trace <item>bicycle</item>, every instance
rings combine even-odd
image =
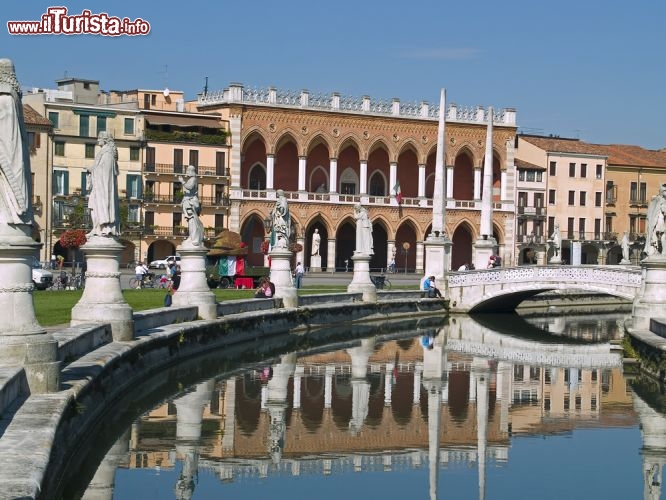
[[[142,288],[156,288],[160,282],[154,277],[156,276],[152,273],[147,273],[143,275],[141,281],[135,277],[131,278],[129,282],[130,287],[139,289]]]
[[[48,288],[48,290],[55,291],[63,290],[67,289],[68,285],[70,281],[67,273],[63,271],[54,277],[52,286]]]

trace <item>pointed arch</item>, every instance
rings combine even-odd
[[[266,185],[266,173],[265,169],[267,154],[267,145],[265,139],[259,130],[255,130],[246,137],[241,149],[241,158],[240,181],[241,187],[245,189],[259,189],[251,187],[250,180],[250,172],[251,168],[258,164],[264,166],[263,182],[264,190]]]
[[[241,241],[247,245],[249,250],[246,256],[246,264],[252,266],[264,266],[264,256],[261,250],[261,245],[265,237],[265,230],[263,224],[263,215],[259,212],[254,210],[245,215],[240,224],[240,231]]]
[[[247,178],[244,183],[249,189],[254,190],[266,190],[266,185],[267,173],[265,165],[259,162],[257,162],[250,167],[249,168],[247,174]]]
[[[451,269],[456,270],[464,264],[473,264],[473,242],[476,238],[475,237],[474,225],[467,219],[463,219],[457,224],[452,233],[452,241],[453,243],[451,259]]]
[[[457,200],[474,200],[474,156],[472,151],[468,147],[463,147],[458,152],[455,158],[454,163],[453,190],[453,197]]]

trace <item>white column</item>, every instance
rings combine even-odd
[[[232,377],[225,382],[224,401],[224,431],[221,444],[223,450],[232,450],[234,446],[235,426],[235,410],[236,388],[236,378]]]
[[[413,384],[413,404],[416,405],[420,404],[420,399],[421,377],[423,369],[422,364],[416,364],[414,369]]]
[[[324,398],[325,408],[331,408],[332,402],[332,379],[335,372],[335,367],[331,365],[327,365],[325,369],[325,389]]]
[[[571,261],[571,265],[581,265],[582,250],[582,246],[580,241],[571,241],[571,255],[570,259]]]
[[[480,200],[481,198],[481,179],[482,179],[481,175],[482,171],[481,168],[474,168],[474,192],[473,194],[474,200]]]
[[[417,194],[419,198],[425,197],[425,182],[426,164],[418,164],[418,192]]]
[[[501,185],[500,200],[503,201],[508,200],[507,193],[507,186],[506,188],[507,180],[507,174],[506,170],[502,170],[501,173]]]
[[[359,184],[360,182],[359,190],[359,194],[364,195],[362,194],[367,194],[367,160],[360,160],[360,175]]]
[[[299,165],[298,176],[298,191],[305,191],[306,183],[306,157],[300,156],[298,164]]]
[[[415,264],[416,270],[415,268],[416,273],[423,273],[425,265],[424,253],[424,246],[423,242],[417,241],[416,244],[416,260]]]
[[[301,383],[304,372],[304,366],[297,366],[295,370],[294,376],[293,389],[293,409],[300,409],[301,405]]]
[[[326,268],[328,272],[335,272],[335,264],[336,256],[335,249],[336,251],[335,239],[329,238],[327,242],[328,251],[327,254],[327,268]]]
[[[393,188],[395,187],[397,180],[397,162],[390,162],[389,180],[388,193],[391,195],[394,195]],[[392,200],[391,204],[396,203],[394,197],[392,196]]]
[[[454,170],[454,166],[447,166],[446,169],[447,184],[446,185],[447,189],[446,196],[447,199],[453,199],[453,184]]]
[[[269,154],[266,159],[267,165],[266,190],[270,190],[274,189],[274,167],[275,155]]]
[[[329,193],[338,193],[337,167],[337,158],[331,158],[329,165]]]
[[[385,367],[385,378],[384,382],[385,386],[384,397],[384,405],[388,407],[391,405],[392,395],[392,378],[394,365],[391,363],[387,363]]]

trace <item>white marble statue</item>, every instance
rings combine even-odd
[[[554,225],[554,229],[550,239],[553,250],[553,254],[556,258],[560,255],[561,243],[561,237],[559,224],[556,222]]]
[[[31,225],[33,221],[33,214],[31,200],[31,180],[30,161],[27,136],[24,122],[20,88],[15,73],[12,61],[8,59],[0,59],[0,223],[7,224],[26,224]]]
[[[276,241],[276,248],[287,248],[291,235],[291,222],[287,199],[286,198],[282,189],[278,189],[277,192],[277,199],[274,208],[271,210],[270,215],[272,221],[273,241]]]
[[[622,261],[625,262],[629,261],[630,252],[630,248],[629,235],[627,231],[625,231],[622,238],[621,242],[622,256]]]
[[[183,189],[182,209],[188,228],[188,238],[183,242],[196,246],[202,246],[204,237],[204,228],[199,216],[201,209],[200,201],[198,195],[198,181],[195,167],[190,165],[186,169],[187,180],[180,176],[178,177]]]
[[[311,255],[316,256],[320,255],[320,247],[321,237],[319,233],[318,229],[315,229],[313,234],[312,236]]]
[[[666,206],[666,184],[661,184],[659,190],[659,194],[653,197],[648,208],[647,219],[647,230],[644,251],[648,256],[657,254],[666,255],[666,226],[665,222]]]
[[[356,248],[355,253],[367,255],[374,255],[373,246],[372,225],[368,215],[367,209],[366,209],[359,204],[354,205],[354,214],[356,221]]]
[[[101,131],[98,137],[98,144],[101,148],[96,155],[94,163],[88,173],[91,190],[88,201],[92,222],[92,230],[88,233],[88,237],[95,236],[120,236],[119,221],[119,206],[117,182],[118,172],[118,152],[113,139],[107,132]]]

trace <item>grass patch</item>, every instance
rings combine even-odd
[[[34,291],[33,297],[35,312],[38,323],[44,327],[71,323],[71,311],[81,298],[83,290],[63,290],[61,291]],[[141,290],[127,289],[122,292],[126,301],[134,311],[138,311],[162,307],[166,291],[162,289],[145,289]],[[252,298],[255,290],[213,289],[217,301],[222,302],[227,300],[246,299]],[[305,286],[298,291],[298,295],[305,295],[329,293],[346,293],[348,285],[314,285],[310,287]],[[393,290],[414,290],[414,286],[407,285],[405,286],[393,287]]]

